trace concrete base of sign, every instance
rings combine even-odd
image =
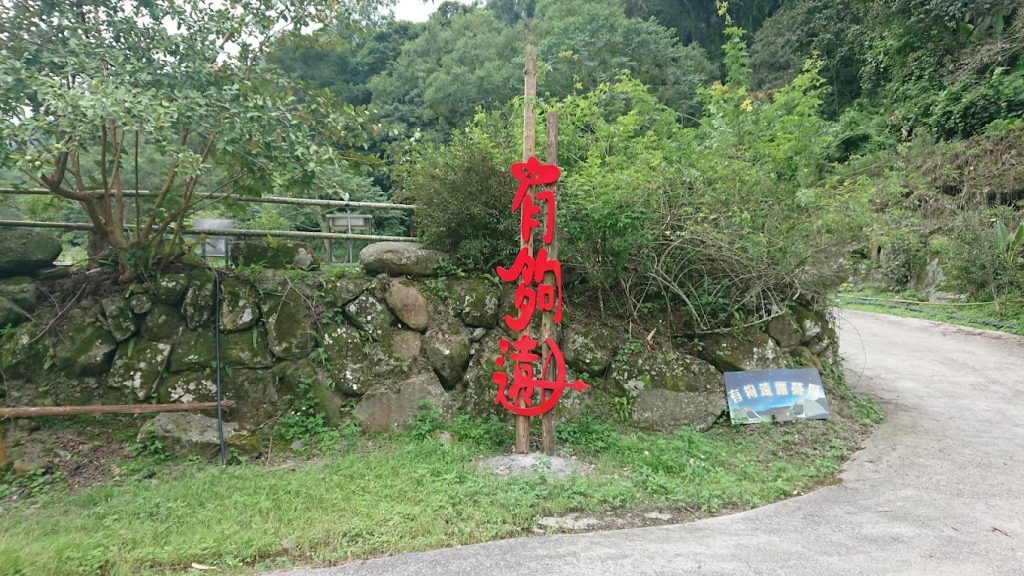
[[[591,472],[592,466],[571,458],[556,456],[546,456],[539,453],[529,453],[527,454],[513,454],[501,455],[479,460],[476,464],[484,469],[489,470],[502,477],[506,477],[537,473],[541,474],[550,479],[563,479],[574,474],[586,475]]]

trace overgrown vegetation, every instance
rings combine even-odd
[[[669,509],[682,518],[694,518],[783,499],[829,481],[861,436],[861,428],[847,419],[802,423],[798,426],[717,427],[703,435],[686,429],[668,437],[619,428],[589,413],[558,427],[560,444],[594,467],[590,474],[557,481],[536,474],[502,479],[475,466],[478,458],[508,450],[513,434],[506,421],[459,416],[447,421],[424,409],[409,434],[373,437],[335,428],[284,423],[276,433],[302,441],[313,450],[278,450],[269,461],[247,461],[225,468],[194,461],[172,465],[143,445],[133,460],[114,463],[120,474],[109,482],[72,493],[44,489],[29,501],[0,503],[0,574],[176,574],[196,563],[233,574],[297,565],[323,564],[376,555],[434,548],[531,533],[540,517],[576,511]]]

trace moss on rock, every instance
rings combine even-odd
[[[105,372],[111,367],[111,363],[118,346],[116,341],[109,331],[89,316],[70,323],[62,340],[56,348],[55,354],[58,365],[70,376],[96,376]]]
[[[111,369],[107,376],[107,386],[129,392],[140,400],[144,400],[154,393],[166,367],[171,353],[171,344],[151,341],[137,337],[118,347]]]

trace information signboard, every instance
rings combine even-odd
[[[818,371],[812,368],[801,369],[729,372],[724,374],[731,420],[735,423],[745,424],[776,421],[827,419],[829,415],[829,407]]]

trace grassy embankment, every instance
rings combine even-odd
[[[914,292],[895,293],[879,287],[868,286],[838,293],[838,304],[843,308],[888,314],[905,317],[918,318],[989,330],[994,330],[1024,336],[1024,300],[1016,299],[1002,300],[998,302],[930,302],[923,296]]]
[[[677,521],[763,505],[828,483],[882,413],[872,403],[856,398],[842,385],[831,389],[835,409],[846,414],[827,421],[736,427],[723,422],[703,434],[685,430],[671,436],[643,433],[587,415],[559,426],[560,447],[593,467],[591,474],[555,481],[539,475],[502,479],[473,465],[478,458],[507,451],[513,440],[508,426],[500,421],[460,417],[448,423],[425,412],[411,434],[367,437],[354,428],[328,428],[320,422],[292,422],[292,428],[305,430],[304,449],[222,468],[205,462],[172,462],[156,443],[135,446],[136,457],[111,463],[113,478],[102,484],[70,492],[61,479],[36,476],[0,484],[0,554],[0,575],[104,574],[109,575],[180,574],[194,564],[214,567],[221,573],[246,573],[298,565],[315,565],[531,534],[540,517],[578,511],[670,510]],[[138,421],[117,422],[125,443]],[[14,491],[22,494],[19,501],[9,500]]]

